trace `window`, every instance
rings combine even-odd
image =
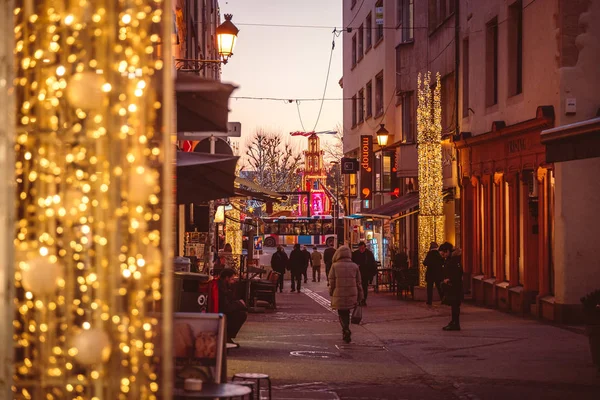
[[[442,130],[442,134],[454,133],[455,125],[455,84],[454,73],[450,73],[441,79],[441,101],[442,113],[441,118]]]
[[[361,89],[358,94],[358,123],[362,123],[364,120],[364,91],[365,90]]]
[[[486,28],[486,52],[485,56],[486,66],[486,106],[488,107],[497,104],[498,100],[498,19],[496,17],[487,23]]]
[[[414,40],[414,0],[397,0],[397,20],[398,28],[402,30],[401,34],[402,42],[408,42]]]
[[[363,57],[364,53],[363,49],[364,39],[364,32],[363,25],[361,25],[358,30],[358,59],[360,59]]]
[[[383,0],[378,0],[375,7],[376,11],[376,42],[378,42],[383,39],[384,31],[384,27],[383,29],[384,23],[383,4]]]
[[[357,102],[356,95],[352,97],[352,127],[356,126],[357,122]]]
[[[463,50],[462,54],[463,58],[462,68],[462,108],[463,118],[469,117],[469,38],[463,40]]]
[[[366,36],[366,44],[365,46],[367,50],[371,48],[372,46],[372,15],[370,12],[367,17],[365,22]]]
[[[383,98],[383,72],[381,72],[376,76],[375,99],[375,116],[378,117],[382,115],[384,111]]]
[[[367,119],[371,117],[372,117],[372,84],[370,80],[366,85],[366,117]]]
[[[406,92],[403,94],[402,107],[402,141],[406,143],[415,143],[415,119],[416,115],[414,90],[410,92]]]
[[[389,152],[384,152],[382,159],[382,169],[381,186],[381,190],[388,192],[392,192],[392,165],[393,153]]]
[[[428,0],[428,11],[429,31],[430,33],[438,28],[442,24],[454,13],[455,9],[455,0]]]
[[[509,69],[508,73],[509,89],[509,96],[513,96],[522,93],[522,80],[523,56],[522,52],[523,40],[523,17],[522,0],[518,0],[509,7],[508,28],[508,47]]]
[[[356,65],[357,61],[357,38],[356,34],[355,34],[352,39],[352,65],[353,67]]]

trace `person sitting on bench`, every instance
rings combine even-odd
[[[226,317],[227,331],[227,342],[239,346],[233,340],[237,335],[247,318],[247,308],[245,302],[242,300],[234,300],[233,283],[235,272],[232,268],[226,268],[221,271],[218,281],[218,312],[224,314]]]

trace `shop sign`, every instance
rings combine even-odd
[[[370,200],[372,197],[373,169],[373,138],[369,135],[362,135],[360,145],[360,196],[361,200]]]
[[[520,139],[515,139],[507,141],[507,153],[510,154],[518,153],[529,149],[530,145],[530,142],[525,138],[518,138]]]

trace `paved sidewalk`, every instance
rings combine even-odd
[[[391,293],[369,293],[368,307],[363,309],[363,324],[353,327],[353,342],[349,345],[343,344],[336,313],[331,311],[325,282],[315,283],[309,282],[301,294],[285,292],[278,295],[278,311],[264,314],[251,314],[238,339],[242,346],[228,355],[229,375],[238,372],[265,372],[273,378],[274,398],[357,399],[531,399],[558,399],[567,397],[579,399],[600,399],[600,376],[592,363],[587,338],[580,333],[534,320],[520,318],[498,311],[465,304],[462,308],[461,323],[463,330],[459,332],[445,332],[440,329],[451,319],[449,307],[438,305],[430,307],[421,302],[397,300]]]

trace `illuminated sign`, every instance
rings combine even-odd
[[[360,150],[360,196],[361,200],[370,200],[372,197],[373,161],[373,138],[369,135],[361,135]]]

